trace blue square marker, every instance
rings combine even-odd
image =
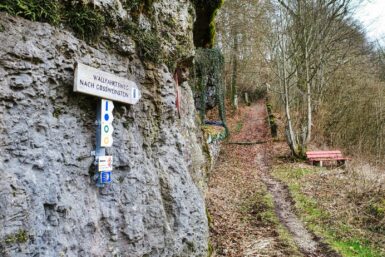
[[[112,177],[112,172],[110,171],[102,171],[104,172],[100,172],[99,178],[99,182],[100,184],[104,184],[111,183]]]

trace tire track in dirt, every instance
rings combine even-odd
[[[245,145],[223,143],[221,153],[213,170],[210,175],[206,200],[210,223],[210,243],[213,257],[298,257],[302,256],[293,246],[280,237],[278,230],[278,220],[274,215],[274,208],[271,198],[267,196],[267,188],[261,180],[261,172],[254,162],[255,157],[265,146],[261,144]],[[232,132],[231,141],[239,142],[244,141],[248,142],[256,141],[257,137],[266,138],[267,132],[264,127],[258,128],[256,122],[251,122],[255,117],[255,107],[243,107],[236,115],[228,119],[228,124]]]
[[[210,176],[209,189],[207,195],[207,205],[212,221],[210,225],[210,233],[215,252],[214,256],[239,257],[290,257],[294,256],[319,257],[341,257],[308,230],[295,214],[293,202],[288,189],[283,183],[274,179],[270,173],[274,147],[276,143],[272,142],[267,122],[267,115],[265,102],[261,100],[257,104],[241,108],[234,117],[229,117],[228,122],[233,130],[229,142],[241,142],[242,144],[224,144],[215,168]],[[243,202],[261,193],[262,185],[266,185],[265,193],[269,193],[273,199],[275,215],[281,224],[286,228],[299,250],[292,250],[279,236],[276,225],[259,220],[258,214],[265,209],[256,202],[255,213],[247,214],[240,212],[239,208]],[[260,144],[243,144],[246,142],[267,142]],[[245,216],[251,221],[242,222]]]
[[[261,178],[267,187],[269,192],[273,197],[275,207],[275,211],[280,221],[289,231],[298,247],[305,256],[312,257],[341,257],[325,243],[324,243],[312,233],[308,231],[304,225],[294,212],[293,201],[287,186],[276,180],[270,174],[271,169],[270,165],[271,161],[272,145],[273,144],[270,139],[271,143],[265,144],[257,154],[255,158],[255,163],[261,171]],[[255,115],[259,119],[252,119],[251,122],[257,122],[258,131],[268,131],[268,126],[265,119],[260,117],[267,117],[265,102],[260,101],[255,107]],[[265,133],[263,138],[258,137],[259,140],[269,140],[270,138],[269,134]]]

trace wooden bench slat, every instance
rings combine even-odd
[[[309,161],[322,161],[337,160],[348,160],[348,158],[315,158],[313,159],[309,159]]]
[[[311,155],[307,155],[308,157],[312,157],[312,156],[316,157],[321,156],[342,156],[342,154],[313,154]]]
[[[311,162],[314,163],[314,162],[319,163],[322,167],[322,161],[337,161],[337,163],[343,161],[344,164],[344,162],[349,159],[343,156],[340,150],[333,150],[329,151],[312,151],[306,152],[307,159]]]
[[[346,157],[341,156],[318,156],[316,157],[308,157],[308,159],[342,159]]]
[[[333,153],[342,154],[341,151],[337,150],[333,151],[309,151],[305,153],[308,154],[331,154]]]
[[[318,156],[308,156],[309,159],[316,158],[343,158],[343,156],[341,155],[320,155]]]
[[[342,156],[342,154],[314,154],[312,155],[307,155],[308,157],[312,157],[315,156],[313,157],[324,156]]]

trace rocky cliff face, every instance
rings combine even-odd
[[[0,183],[0,256],[131,256],[206,256],[208,229],[202,190],[206,164],[201,145],[200,130],[196,125],[193,97],[187,81],[180,84],[182,99],[181,118],[178,117],[175,105],[176,93],[173,72],[166,64],[143,61],[138,55],[137,43],[131,37],[105,30],[101,39],[93,43],[86,43],[78,38],[70,31],[44,23],[34,22],[0,13],[0,169],[2,176]],[[97,188],[91,177],[95,171],[94,160],[90,153],[95,147],[95,125],[97,98],[73,92],[74,66],[77,61],[135,81],[142,92],[142,98],[138,104],[133,106],[116,103],[114,113],[114,145],[106,151],[114,157],[113,182],[104,188]],[[183,47],[184,59],[193,55],[192,26],[194,19],[191,2],[185,1],[159,0],[153,4],[155,17],[154,21],[162,32],[162,50],[164,55],[172,54],[176,46]],[[115,15],[130,18],[120,1],[94,1],[104,8],[109,8]],[[139,15],[138,21],[144,29],[151,24],[148,17]],[[173,20],[173,26],[163,25],[167,21]]]

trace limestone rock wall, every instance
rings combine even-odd
[[[179,257],[206,256],[208,231],[203,194],[201,188],[206,166],[201,144],[200,131],[196,124],[193,98],[188,82],[181,83],[182,99],[181,119],[177,114],[175,106],[176,91],[172,73],[166,65],[145,63],[136,55],[134,42],[129,38],[123,39],[113,34],[109,35],[115,42],[113,49],[102,42],[90,45],[75,37],[71,32],[42,23],[33,22],[0,12],[0,164],[0,255],[13,257],[26,256],[54,257],[59,256],[172,256]],[[73,92],[74,67],[77,61],[137,82],[143,96],[139,103],[133,106],[115,103],[114,116],[114,145],[106,151],[114,157],[113,184],[101,189],[97,188],[92,180],[94,158],[89,154],[95,148],[95,123],[97,98]],[[189,45],[192,41],[192,30],[193,14],[186,10],[191,7],[188,1],[175,1],[165,0],[154,3],[159,15],[164,9],[180,26],[170,33],[171,38],[165,51],[172,51],[172,40],[178,40],[177,34],[185,34]],[[116,11],[124,14],[124,10],[118,6]],[[98,1],[107,4],[112,1]]]

